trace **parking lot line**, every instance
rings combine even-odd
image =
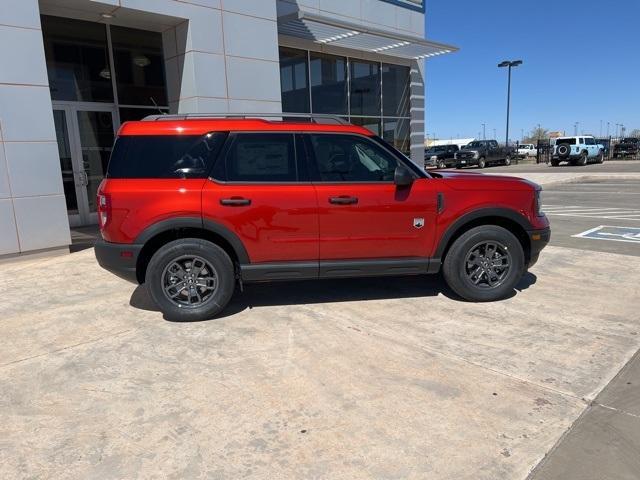
[[[635,209],[616,207],[572,206],[543,206],[543,209],[548,216],[574,217],[583,218],[613,219],[635,221],[640,221],[640,209]]]
[[[601,225],[572,236],[575,238],[583,238],[593,240],[599,240],[632,243],[640,244],[640,228],[630,227],[626,227],[603,225]]]

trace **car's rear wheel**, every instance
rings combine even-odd
[[[478,166],[480,169],[484,169],[486,166],[486,162],[484,158],[480,158],[478,162]]]
[[[223,249],[208,241],[194,238],[173,241],[161,247],[152,257],[147,268],[145,284],[150,295],[167,319],[178,321],[198,321],[212,318],[224,309],[233,295],[235,283],[234,267],[232,261]]]
[[[443,264],[443,273],[449,287],[461,297],[469,301],[493,301],[503,299],[510,294],[524,273],[524,254],[522,246],[516,237],[509,231],[501,227],[493,225],[483,225],[469,230],[456,239],[446,255]]]
[[[586,166],[588,162],[588,155],[586,152],[582,152],[579,159],[578,158],[577,164],[580,166]]]

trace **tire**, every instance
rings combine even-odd
[[[577,165],[582,166],[586,166],[588,162],[588,155],[586,152],[582,152],[580,157],[577,162]]]
[[[486,162],[484,158],[482,157],[481,157],[478,162],[478,168],[483,169],[486,167]]]
[[[601,164],[604,163],[605,159],[605,156],[603,151],[600,151],[600,153],[597,160],[597,163]]]
[[[444,160],[440,160],[438,163],[438,169],[442,169],[446,168],[446,162]]]
[[[221,312],[229,302],[234,292],[235,284],[234,266],[228,254],[220,247],[208,241],[195,238],[185,238],[170,242],[160,248],[152,257],[146,271],[145,285],[151,297],[168,320],[177,321],[199,321],[212,318]],[[199,270],[195,277],[191,277],[196,270]],[[175,296],[175,300],[170,299],[169,296]]]
[[[557,154],[560,159],[564,159],[568,158],[571,152],[571,146],[565,143],[564,143],[557,146],[556,151]]]
[[[504,161],[504,165],[506,166],[510,166],[511,164],[511,158],[508,156],[507,156]]]
[[[491,225],[484,225],[470,229],[455,240],[447,253],[443,263],[443,274],[448,285],[455,293],[467,301],[484,302],[500,300],[509,296],[525,271],[523,248],[517,238],[510,232],[502,227]],[[483,251],[489,252],[489,257],[497,261],[496,252],[504,256],[509,264],[507,269],[490,263],[490,261],[473,255],[474,251],[481,251],[484,244],[495,245],[495,251],[489,247]],[[493,277],[494,285],[490,285],[489,276]],[[475,265],[476,261],[485,263]]]

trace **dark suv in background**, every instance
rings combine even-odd
[[[438,146],[433,146],[425,150],[425,154],[424,161],[425,169],[429,167],[435,167],[440,169],[452,166],[455,166],[456,161],[455,159],[455,155],[459,150],[458,145],[442,145]]]
[[[614,146],[613,154],[613,158],[624,158],[628,156],[637,156],[640,152],[640,138],[629,137],[627,138],[622,138],[620,142]]]
[[[496,164],[502,164],[506,166],[510,165],[512,157],[515,155],[515,150],[511,147],[501,147],[496,140],[479,140],[471,142],[467,145],[455,155],[456,164],[456,168],[460,168],[470,166],[476,166],[480,168],[485,168],[485,166]]]

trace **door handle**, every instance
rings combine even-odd
[[[358,203],[358,199],[357,197],[347,196],[339,196],[335,197],[329,197],[329,203],[339,205],[349,205],[356,204]]]
[[[251,204],[251,200],[240,197],[232,197],[230,198],[225,198],[220,200],[220,204],[224,206],[247,206]]]

